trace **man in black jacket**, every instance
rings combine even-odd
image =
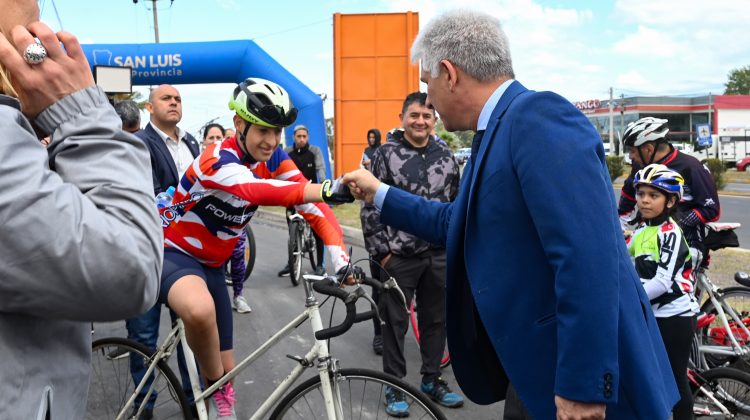
[[[294,144],[284,149],[296,165],[305,178],[314,183],[322,182],[326,177],[325,167],[322,152],[317,146],[309,144],[309,131],[306,126],[300,124],[294,127]],[[313,230],[313,235],[316,241],[317,267],[315,271],[319,274],[324,272],[324,245],[322,240]],[[279,277],[289,275],[290,271],[288,263],[278,274]]]
[[[421,390],[445,407],[459,407],[463,405],[463,398],[450,390],[447,383],[440,377],[440,364],[446,341],[445,312],[446,253],[443,246],[430,243],[408,233],[380,224],[380,213],[374,205],[366,204],[362,210],[361,215],[365,244],[369,254],[374,255],[388,274],[395,278],[403,292],[408,304],[415,295],[418,303],[422,383]],[[434,201],[451,202],[457,196],[460,176],[458,164],[450,148],[430,134],[436,122],[435,109],[426,103],[427,94],[416,92],[408,95],[404,101],[400,117],[403,130],[394,130],[392,139],[381,146],[374,153],[369,170],[382,182]],[[409,321],[403,302],[394,293],[382,293],[379,298],[378,307],[385,324],[382,329],[383,349],[383,368],[385,372],[400,378],[406,377],[406,364],[403,353],[405,336]],[[403,417],[408,415],[408,406],[401,392],[386,388],[386,411],[390,416]]]

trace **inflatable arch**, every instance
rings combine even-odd
[[[81,45],[91,65],[116,66],[128,66],[132,68],[132,85],[227,83],[237,83],[247,77],[258,77],[271,80],[283,86],[287,90],[299,112],[296,124],[304,124],[310,130],[310,142],[320,148],[323,153],[327,176],[331,177],[331,172],[322,102],[321,98],[290,73],[256,44],[250,40],[186,43],[130,44],[93,44]],[[285,133],[287,139],[293,139],[292,127],[288,127]],[[231,93],[227,91],[227,102]]]

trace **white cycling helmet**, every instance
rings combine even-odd
[[[669,130],[667,126],[668,120],[651,117],[645,117],[633,122],[629,123],[623,135],[623,142],[625,146],[638,147],[649,142],[660,141],[664,141]]]

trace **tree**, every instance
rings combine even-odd
[[[453,143],[447,141],[450,146],[455,150],[459,148],[470,147],[473,139],[474,132],[470,130],[468,131],[455,131],[451,133],[452,141]],[[446,139],[443,137],[443,133],[448,133],[443,125],[443,121],[439,119],[436,124],[435,129],[436,132],[440,137]]]
[[[747,66],[731,70],[728,76],[728,80],[725,86],[726,88],[725,95],[750,95],[750,65]]]
[[[114,101],[133,100],[137,105],[139,109],[143,110],[148,99],[144,99],[142,93],[138,91],[132,91],[131,93],[121,94],[114,94],[113,97]]]

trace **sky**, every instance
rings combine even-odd
[[[611,87],[615,96],[700,95],[723,93],[728,74],[732,69],[750,65],[750,46],[747,24],[750,13],[750,1],[738,0],[505,0],[285,0],[278,1],[217,0],[158,0],[157,4],[160,42],[190,42],[251,39],[313,91],[327,96],[323,107],[327,118],[333,115],[333,13],[419,12],[420,28],[442,11],[457,7],[481,10],[497,16],[508,36],[516,78],[530,89],[554,91],[572,101],[608,98]],[[39,0],[43,20],[56,30],[63,29],[76,35],[82,43],[154,43],[152,0],[142,0],[135,4],[130,0]],[[194,133],[211,118],[229,127],[232,114],[226,106],[233,84],[208,84],[204,85],[177,85],[183,98],[182,128]],[[133,87],[147,96],[148,87]]]

